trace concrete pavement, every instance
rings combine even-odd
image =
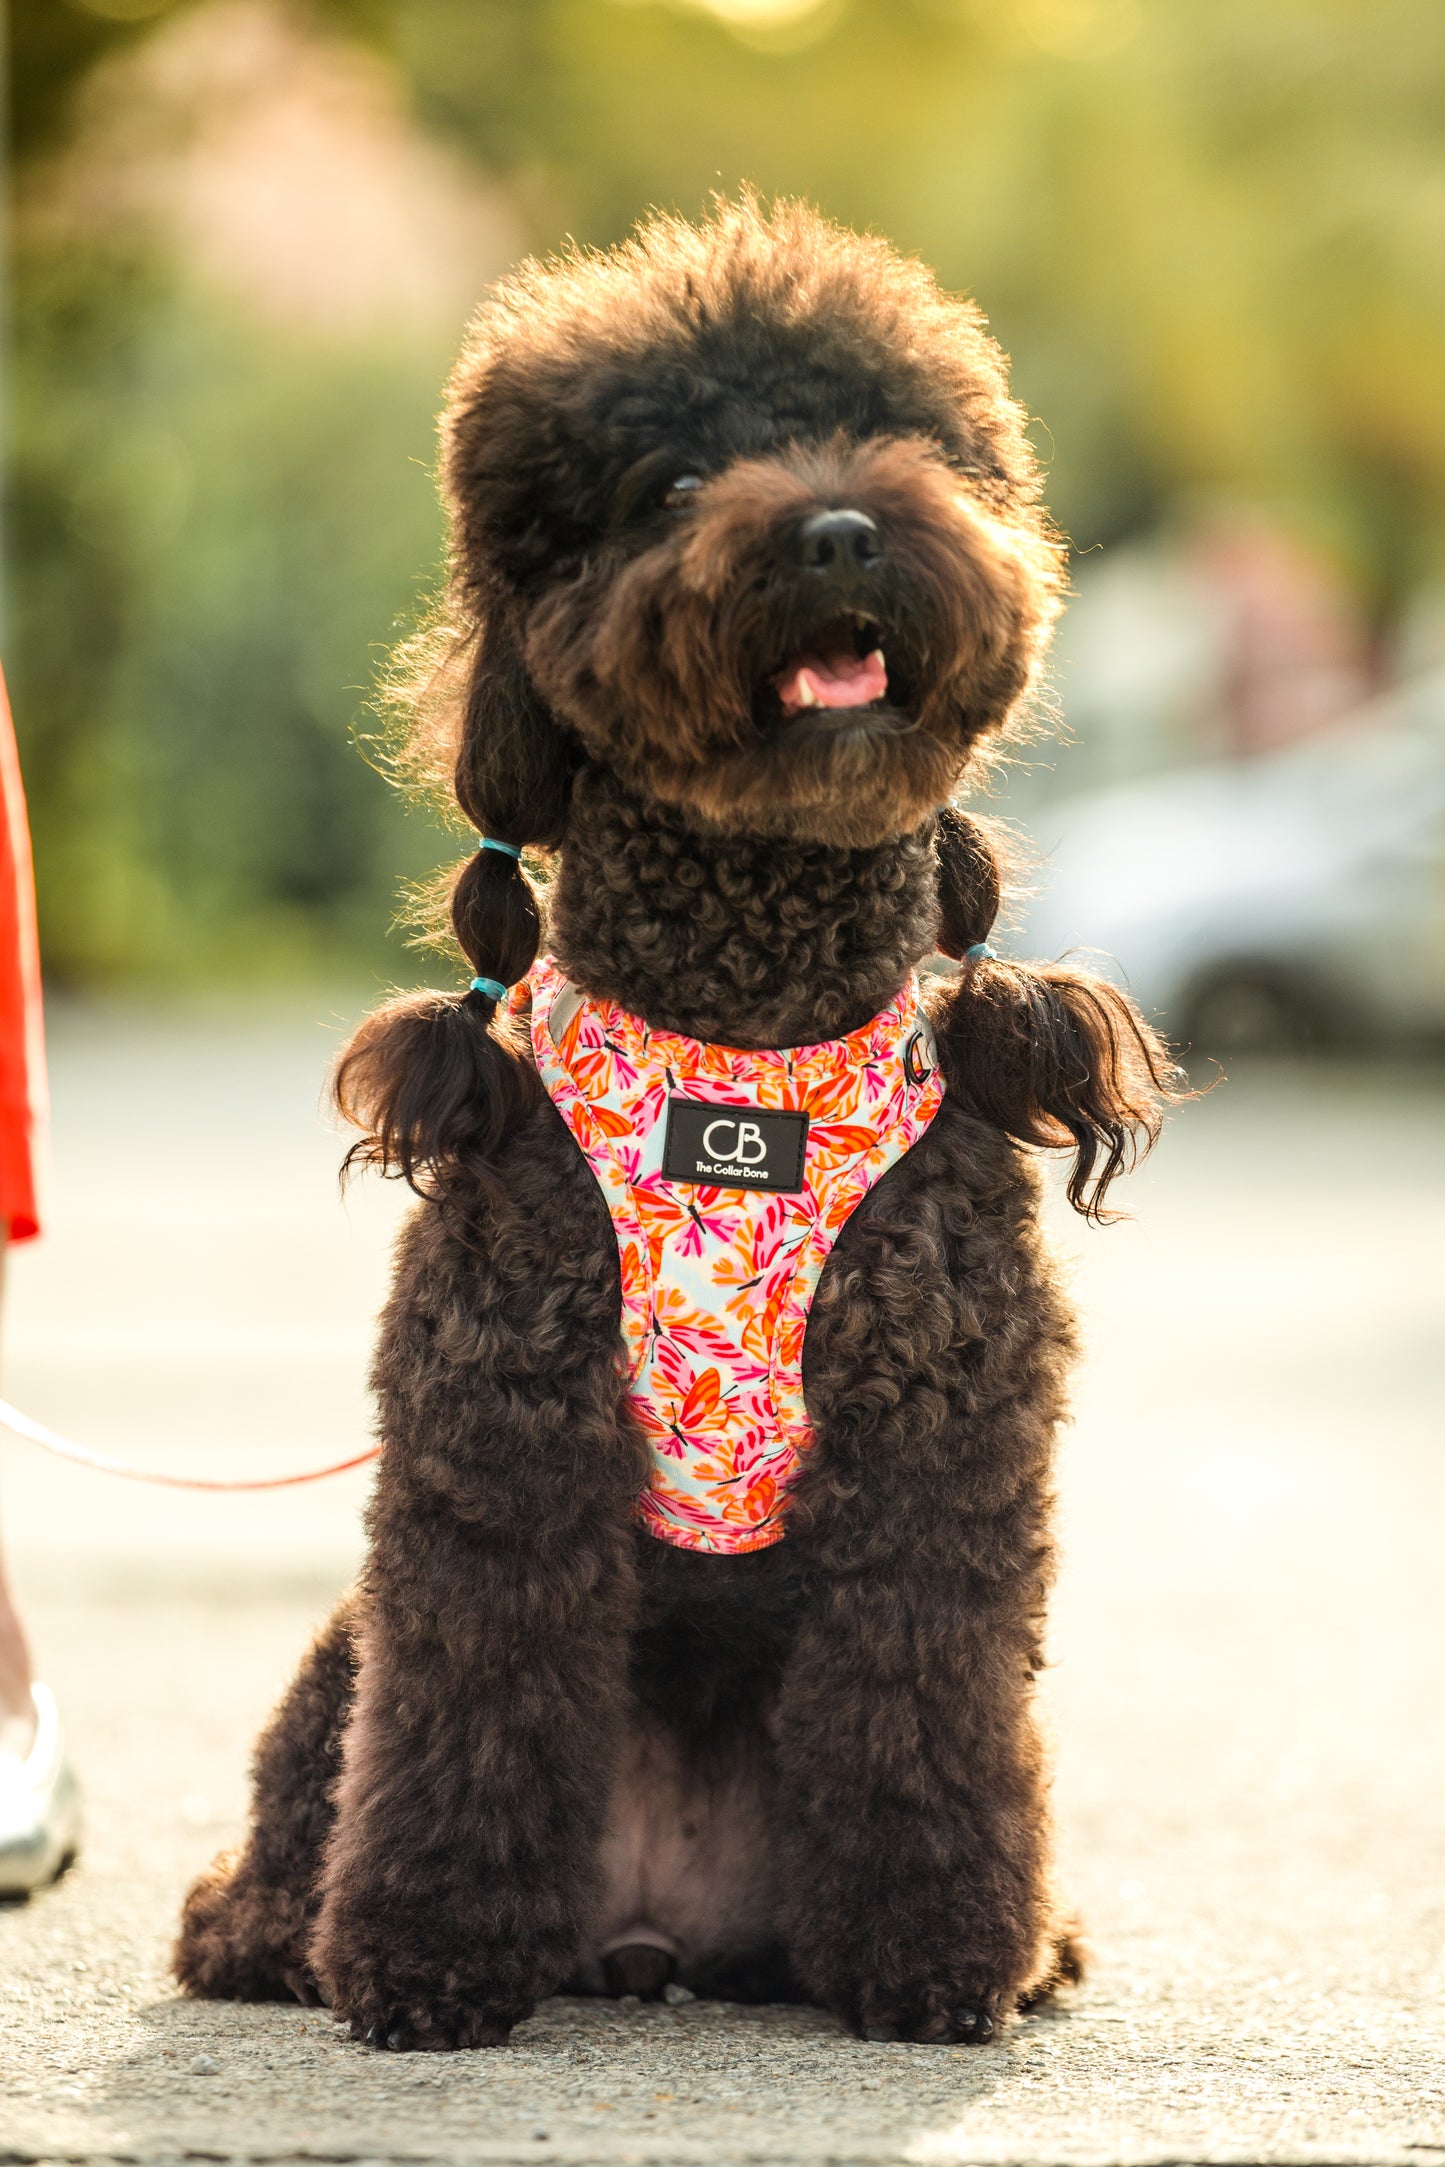
[[[0,2159],[765,2162],[1365,2162],[1424,2167],[1445,2159],[1445,1477],[1441,1414],[1441,1073],[1273,1068],[1246,1073],[1183,1113],[1128,1199],[1134,1220],[1101,1234],[1062,1222],[1092,1342],[1061,1481],[1068,1557],[1055,1611],[1053,1675],[1063,1867],[1098,1952],[1086,1987],[985,2050],[856,2044],[813,2012],[551,2003],[501,2054],[391,2059],[353,2048],[321,2012],[183,2004],[166,1978],[166,1947],[185,1880],[239,1825],[250,1736],[354,1560],[363,1478],[236,1502],[137,1489],[0,1447],[0,1500],[45,1672],[60,1693],[87,1788],[90,1832],[83,1863],[46,1898],[0,1914]],[[6,1396],[104,1450],[200,1472],[282,1468],[345,1454],[366,1431],[362,1371],[395,1200],[368,1190],[336,1202],[333,1140],[313,1111],[330,1039],[309,1015],[169,1021],[123,1013],[63,1017],[55,1034],[56,1166],[46,1242],[12,1260]]]

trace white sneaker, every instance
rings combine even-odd
[[[36,1683],[32,1688],[36,1733],[26,1754],[0,1749],[0,1897],[23,1896],[50,1883],[77,1852],[80,1828],[79,1788],[65,1752],[55,1699],[47,1687]]]

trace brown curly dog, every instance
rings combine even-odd
[[[893,1015],[918,961],[940,948],[963,967],[934,981],[905,1090],[937,1074],[935,1111],[848,1213],[812,1295],[799,1371],[807,1418],[768,1515],[664,1536],[638,1513],[682,1479],[628,1379],[618,1211],[533,1052],[543,905],[507,848],[478,848],[450,899],[456,937],[483,985],[397,998],[363,1024],[339,1065],[338,1103],[364,1133],[353,1153],[417,1189],[374,1362],[383,1445],[362,1584],[318,1639],[258,1748],[251,1834],[191,1890],[175,1960],[184,1987],[204,1996],[326,1998],[359,2038],[394,2049],[493,2046],[554,1991],[810,1999],[870,2037],[978,2042],[1078,1965],[1051,1887],[1047,1773],[1032,1703],[1050,1564],[1050,1463],[1071,1349],[1071,1322],[1039,1235],[1035,1149],[1071,1150],[1070,1199],[1087,1212],[1157,1123],[1168,1081],[1160,1046],[1120,993],[1067,967],[1022,968],[986,950],[1000,879],[985,828],[951,806],[983,744],[1007,729],[1038,670],[1062,581],[1019,411],[978,313],[882,242],[845,233],[805,208],[742,202],[698,228],[663,218],[617,251],[525,268],[483,309],[449,391],[443,465],[453,541],[448,663],[414,671],[413,755],[424,768],[443,746],[458,805],[486,838],[545,857],[545,951],[601,1034],[589,1041],[600,1073],[626,1040],[784,1074]],[[674,1174],[679,1223],[702,1193]]]

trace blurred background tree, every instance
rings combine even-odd
[[[438,570],[441,531],[428,474],[437,393],[471,302],[522,251],[614,239],[652,204],[696,212],[717,187],[805,192],[842,220],[882,229],[984,303],[1039,425],[1052,505],[1082,554],[1168,532],[1203,504],[1242,504],[1329,568],[1380,656],[1445,567],[1445,11],[1433,0],[334,0],[12,0],[14,231],[7,657],[31,795],[48,965],[69,981],[409,969],[382,937],[396,881],[451,847],[382,788],[353,745],[378,660]]]

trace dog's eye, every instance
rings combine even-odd
[[[695,494],[703,485],[702,477],[690,473],[676,478],[668,487],[664,500],[667,510],[679,510],[685,508]]]

